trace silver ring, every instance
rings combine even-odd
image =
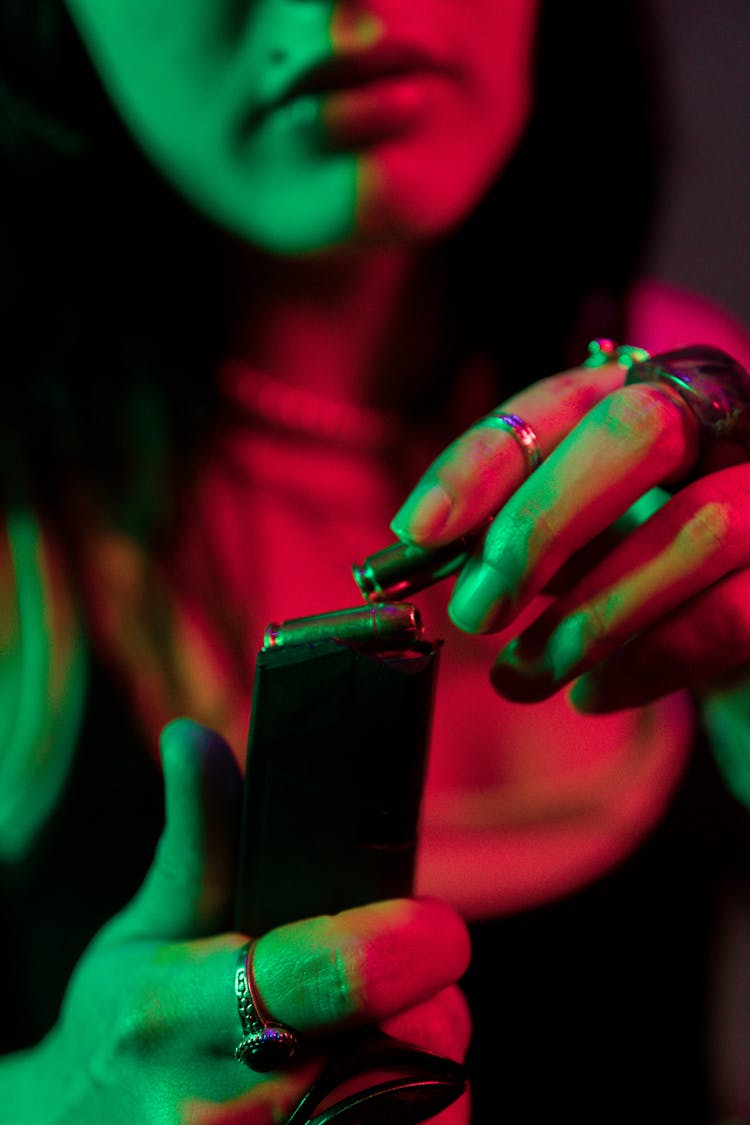
[[[505,413],[498,409],[489,413],[481,419],[481,424],[504,430],[512,435],[520,446],[524,455],[529,475],[542,463],[543,456],[537,436],[532,427],[518,415]]]
[[[706,345],[698,345],[673,350],[655,355],[646,361],[635,363],[626,375],[626,384],[648,382],[666,384],[674,390],[686,404],[699,423],[703,440],[716,441],[729,438],[746,446],[750,445],[750,375],[740,363],[721,349]]]
[[[240,948],[235,976],[235,991],[243,1036],[234,1053],[236,1059],[254,1071],[265,1073],[278,1069],[288,1063],[294,1056],[299,1046],[299,1038],[294,1030],[285,1025],[270,1019],[258,996],[253,973],[252,962],[255,943],[250,941]]]

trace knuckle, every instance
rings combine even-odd
[[[609,439],[616,442],[630,442],[635,439],[639,445],[651,445],[663,441],[665,436],[672,432],[679,409],[671,399],[645,384],[636,384],[627,386],[608,396],[592,411],[592,416],[601,428],[605,430]]]
[[[661,387],[648,384],[633,384],[624,386],[605,398],[589,415],[592,425],[599,430],[602,440],[614,450],[620,449],[631,464],[636,456],[649,465],[649,472],[653,479],[671,479],[675,474],[682,475],[692,467],[698,452],[699,439],[691,412],[679,398]]]
[[[481,420],[452,444],[436,465],[436,477],[450,495],[460,494],[461,490],[469,484],[475,485],[483,480],[492,471],[500,451],[513,439],[506,433],[498,428],[483,424]]]
[[[363,954],[355,934],[348,934],[335,924],[335,916],[320,916],[313,919],[280,927],[263,935],[255,947],[253,966],[256,986],[261,1000],[271,1016],[302,1030],[319,1029],[346,1023],[359,1013],[363,1005],[360,969]]]
[[[503,429],[482,419],[478,422],[465,434],[460,446],[459,452],[461,456],[459,460],[465,458],[478,465],[482,465],[496,454],[498,447],[508,435]]]
[[[362,1009],[364,1000],[360,964],[363,955],[359,944],[355,939],[331,945],[325,952],[319,952],[311,961],[303,977],[309,1001],[316,1013],[317,1018],[324,1024],[337,1024],[345,1021]]]
[[[604,598],[594,598],[586,602],[581,608],[581,617],[585,624],[583,629],[586,648],[589,656],[598,651],[600,647],[613,632],[620,619],[622,606],[622,595],[613,589]]]
[[[556,505],[557,495],[552,491],[544,491],[520,498],[512,512],[512,519],[507,519],[497,526],[492,525],[487,537],[484,553],[485,561],[496,568],[501,574],[513,574],[519,579],[528,569],[558,538],[560,527],[559,521],[561,517]]]
[[[410,967],[412,972],[411,983],[414,979],[415,965],[409,965],[411,958],[397,942],[386,939],[378,941],[371,946],[363,966],[364,996],[368,1009],[379,1017],[391,1007],[401,1002],[401,998],[409,991],[405,986],[405,974]]]
[[[704,503],[688,517],[680,527],[675,538],[676,546],[692,555],[702,558],[708,555],[722,554],[737,541],[738,535],[742,533],[742,519],[734,504],[717,498]]]
[[[272,1014],[277,1014],[273,1008],[273,992],[282,991],[283,998],[278,1015],[293,1024],[300,1014],[305,1023],[325,1026],[343,1023],[359,1012],[362,1006],[362,966],[364,955],[362,944],[354,933],[345,934],[336,926],[334,916],[321,916],[304,929],[310,939],[307,945],[295,942],[292,949],[284,949],[273,942],[269,943],[272,953],[268,963],[270,974],[268,979],[261,979],[259,974],[261,967],[256,961],[255,979],[266,1005],[271,1005]],[[260,940],[263,944],[274,937],[272,932]]]
[[[559,517],[553,502],[554,495],[541,495],[525,502],[519,513],[519,525],[524,531],[525,538],[533,536],[535,541],[540,541],[544,543],[551,542],[556,538],[559,532]]]
[[[566,408],[572,410],[576,417],[581,417],[590,412],[605,396],[608,392],[600,370],[574,368],[542,381],[541,385],[549,388],[557,399],[565,402]]]
[[[597,394],[597,389],[601,384],[601,379],[593,380],[590,373],[574,367],[539,379],[533,386],[533,391],[540,392],[551,399],[588,402],[592,404],[603,396],[600,390]],[[514,404],[518,395],[509,400],[509,404]],[[520,392],[524,395],[529,392]]]
[[[713,555],[722,557],[725,570],[750,561],[750,475],[743,466],[710,475],[694,482],[673,498],[665,511],[671,511],[675,539],[681,547],[702,557]]]
[[[153,1059],[154,1054],[162,1048],[169,1036],[168,1022],[161,1000],[151,988],[144,987],[130,994],[120,1007],[113,1022],[109,1045],[111,1054],[121,1058]]]

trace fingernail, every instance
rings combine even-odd
[[[586,656],[591,634],[588,619],[585,614],[574,614],[559,623],[547,640],[544,657],[545,661],[557,681],[561,682],[572,674],[575,668],[579,666]]]
[[[579,677],[571,689],[569,697],[574,707],[583,714],[602,715],[639,706],[650,700],[638,688],[634,680],[631,669],[621,669],[624,674],[620,673],[620,652],[610,656],[606,661]]]
[[[520,677],[526,679],[534,679],[544,674],[547,670],[544,660],[544,653],[527,654],[523,650],[524,635],[512,639],[496,656],[492,671],[498,682],[506,678],[510,681],[514,681]]]
[[[537,621],[529,630],[512,640],[497,656],[491,672],[492,681],[497,690],[509,698],[524,701],[541,699],[557,691],[571,675],[583,656],[584,626],[580,618],[572,617],[560,623],[551,634],[547,634]]]
[[[398,511],[391,522],[390,527],[398,537],[407,541],[422,542],[438,534],[445,526],[451,514],[453,506],[451,499],[440,485],[434,484],[424,490],[416,489]]]
[[[477,560],[472,560],[466,565],[457,582],[448,609],[450,617],[456,626],[463,631],[471,633],[481,633],[489,630],[503,614],[506,603],[501,577],[495,569]]]
[[[606,696],[602,696],[595,674],[584,674],[575,682],[570,691],[569,698],[575,709],[584,714],[596,714],[607,710]]]
[[[526,659],[522,654],[523,638],[515,638],[499,653],[491,670],[490,677],[495,690],[506,698],[519,702],[535,702],[548,697],[557,690],[554,679],[542,658],[534,659]]]

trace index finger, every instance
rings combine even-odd
[[[265,934],[255,942],[252,967],[256,992],[269,1017],[301,1033],[320,1033],[382,1021],[425,1001],[455,982],[464,972],[469,962],[469,942],[465,924],[449,906],[432,899],[395,899],[284,925]],[[166,948],[156,956],[153,973],[148,974],[131,1004],[143,1017],[129,1022],[143,1024],[152,1043],[160,1028],[175,1044],[199,1043],[229,1060],[241,1035],[234,984],[238,954],[246,942],[242,935],[231,934]],[[158,1011],[153,1005],[158,994]]]
[[[440,546],[478,529],[500,509],[526,478],[528,470],[524,453],[515,437],[492,422],[486,415],[453,441],[427,470],[392,521],[391,526],[398,538],[421,545]],[[596,368],[579,366],[545,379],[511,397],[498,410],[520,416],[534,429],[543,456],[548,455],[595,405],[624,383],[626,367],[614,360]]]
[[[435,899],[399,899],[378,903],[280,927],[264,935],[257,943],[254,961],[256,983],[270,1014],[300,1030],[326,1030],[367,1022],[378,1022],[421,1002],[456,981],[469,965],[469,943],[465,925],[451,908]]]

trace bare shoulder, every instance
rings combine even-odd
[[[629,318],[633,342],[647,349],[653,353],[691,344],[710,344],[724,349],[746,366],[750,368],[750,330],[739,319],[716,302],[693,291],[667,283],[650,279],[642,279],[631,290],[629,305]]]

